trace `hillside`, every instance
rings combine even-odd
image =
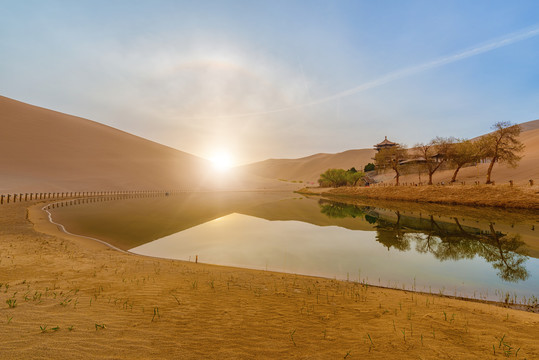
[[[348,169],[355,166],[358,170],[373,160],[375,153],[374,149],[360,149],[358,150],[351,150],[335,154],[319,154],[297,159],[271,159],[246,165],[240,168],[244,171],[261,176],[273,179],[278,179],[290,181],[302,181],[308,185],[316,185],[320,174],[330,168],[337,168]],[[493,180],[499,182],[506,182],[513,179],[516,183],[526,183],[530,178],[539,181],[539,119],[520,124],[522,128],[520,139],[525,145],[524,156],[519,165],[516,169],[508,168],[503,165],[495,165],[493,172]],[[484,181],[484,175],[489,164],[481,164],[473,166],[462,169],[459,174],[459,180],[471,182],[476,181]],[[433,178],[435,182],[448,182],[451,178],[452,170],[437,172]],[[389,182],[393,180],[394,173],[390,172],[376,176],[377,181]],[[402,176],[401,182],[418,182],[418,174]],[[425,181],[427,175],[423,174],[422,180]]]
[[[492,180],[499,184],[507,183],[512,179],[516,184],[525,185],[531,179],[538,183],[539,181],[539,120],[535,120],[520,124],[523,130],[520,136],[520,140],[525,146],[522,159],[516,168],[510,168],[503,164],[496,164],[493,169],[492,174]],[[486,172],[489,165],[488,162],[474,166],[469,166],[460,170],[458,176],[457,181],[461,182],[472,183],[476,181],[484,183],[486,179]],[[449,169],[436,172],[433,177],[433,183],[448,183],[451,179],[454,170]],[[405,183],[418,182],[419,178],[418,174],[410,174],[402,177],[401,182]],[[392,182],[394,174],[388,173],[377,176],[378,181]],[[422,180],[424,183],[427,179],[427,174],[422,174]]]
[[[241,168],[243,171],[269,178],[290,181],[301,181],[316,184],[320,174],[330,168],[340,168],[347,169],[354,167],[360,171],[368,163],[373,161],[375,151],[371,149],[360,149],[358,150],[349,150],[344,152],[333,154],[327,154],[323,153],[297,159],[271,159],[246,165]]]
[[[155,189],[186,189],[190,190],[264,188],[286,185],[279,182],[251,176],[216,175],[210,162],[192,155],[133,135],[93,121],[34,106],[0,96],[0,124],[4,135],[0,144],[0,192],[24,192]]]

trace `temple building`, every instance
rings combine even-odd
[[[398,145],[397,143],[392,142],[387,139],[387,136],[385,136],[385,138],[382,142],[375,145],[374,144],[374,148],[378,151],[383,150],[381,149],[391,148]]]

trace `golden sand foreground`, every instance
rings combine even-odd
[[[0,341],[0,359],[60,358],[164,358],[177,359],[224,358],[245,359],[286,358],[332,359],[395,358],[432,359],[501,358],[510,357],[533,359],[539,357],[539,315],[493,305],[411,292],[378,288],[352,282],[151,258],[118,252],[98,243],[64,234],[48,221],[41,204],[26,208],[26,203],[7,204],[0,208],[1,259],[0,266]]]

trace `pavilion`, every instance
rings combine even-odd
[[[394,147],[398,145],[397,143],[392,142],[387,139],[387,136],[385,136],[385,139],[381,142],[373,146],[377,151],[381,151],[380,150]]]

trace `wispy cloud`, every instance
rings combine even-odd
[[[249,117],[280,113],[326,103],[349,96],[387,84],[394,81],[426,71],[492,51],[539,35],[539,25],[535,25],[520,31],[512,33],[500,38],[484,43],[475,46],[428,62],[394,71],[373,80],[343,91],[336,93],[332,95],[297,105],[257,112],[252,112],[211,117],[213,119],[225,119]],[[210,117],[188,117],[192,119],[206,119]]]

